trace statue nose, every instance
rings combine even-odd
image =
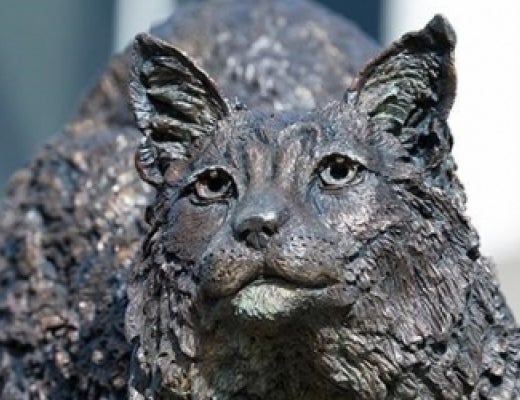
[[[238,239],[245,242],[249,246],[257,250],[265,249],[271,237],[277,233],[288,217],[286,209],[280,209],[276,210],[271,207],[271,209],[255,211],[251,209],[242,211],[235,221],[235,232]],[[256,204],[261,209],[261,205]]]

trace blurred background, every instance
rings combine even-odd
[[[460,2],[449,0],[321,0],[323,4],[355,21],[363,30],[383,44],[387,44],[407,31],[419,29],[436,13],[442,13],[448,17],[456,29],[458,40],[456,59],[459,80],[458,95],[450,120],[455,139],[455,154],[461,178],[467,189],[469,213],[481,236],[484,254],[492,255],[498,266],[499,277],[516,314],[520,317],[520,290],[516,290],[520,277],[520,162],[519,158],[520,138],[517,113],[520,106],[520,22],[520,2],[516,0],[502,0],[475,2]],[[152,23],[161,20],[184,2],[202,0],[88,0],[47,0],[38,2],[23,0],[0,0],[0,194],[13,171],[25,164],[40,146],[69,119],[81,96],[102,70],[111,54],[122,49],[137,32],[147,30]]]

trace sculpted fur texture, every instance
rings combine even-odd
[[[478,236],[465,213],[465,197],[451,153],[452,137],[447,121],[455,96],[456,80],[453,59],[456,37],[446,18],[437,15],[421,30],[407,34],[367,63],[376,47],[346,22],[309,3],[292,0],[256,2],[215,1],[185,9],[151,33],[138,35],[130,52],[118,58],[88,98],[75,122],[13,181],[3,213],[0,261],[0,394],[6,399],[57,398],[238,400],[433,399],[516,399],[520,390],[520,336],[513,317],[500,292],[490,261],[480,254]]]

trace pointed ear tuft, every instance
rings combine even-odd
[[[348,96],[364,104],[370,114],[374,113],[381,104],[389,101],[396,96],[395,100],[404,105],[405,101],[404,96],[410,97],[406,108],[413,107],[412,101],[430,101],[445,119],[447,118],[455,97],[456,85],[456,76],[453,61],[453,53],[456,43],[456,36],[452,27],[446,18],[437,14],[421,31],[407,33],[365,66],[347,92],[353,92],[357,94]]]
[[[162,172],[161,161],[188,158],[190,148],[198,138],[212,134],[217,121],[229,115],[229,107],[214,83],[205,72],[196,66],[184,53],[165,42],[148,34],[139,34],[134,41],[134,63],[130,83],[130,101],[138,126],[147,138],[141,145],[136,158],[136,164],[142,178],[158,186]],[[149,171],[153,171],[153,175],[147,178]]]
[[[373,60],[361,71],[346,95],[347,101],[368,114],[371,122],[380,131],[385,131],[396,136],[409,152],[412,159],[425,168],[432,168],[439,165],[451,150],[452,141],[446,122],[454,100],[456,88],[456,78],[453,60],[453,53],[456,42],[456,37],[453,29],[445,17],[436,15],[422,30],[406,34]]]

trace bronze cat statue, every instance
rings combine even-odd
[[[2,399],[281,399],[515,399],[519,392],[519,329],[500,291],[490,261],[480,255],[478,236],[465,214],[465,197],[451,153],[452,138],[446,121],[455,96],[454,48],[456,36],[445,18],[437,16],[422,30],[407,34],[370,61],[378,48],[346,21],[309,2],[298,0],[243,1],[217,0],[182,8],[163,24],[136,38],[133,49],[115,57],[71,124],[44,149],[28,167],[14,175],[0,218],[0,393]]]

